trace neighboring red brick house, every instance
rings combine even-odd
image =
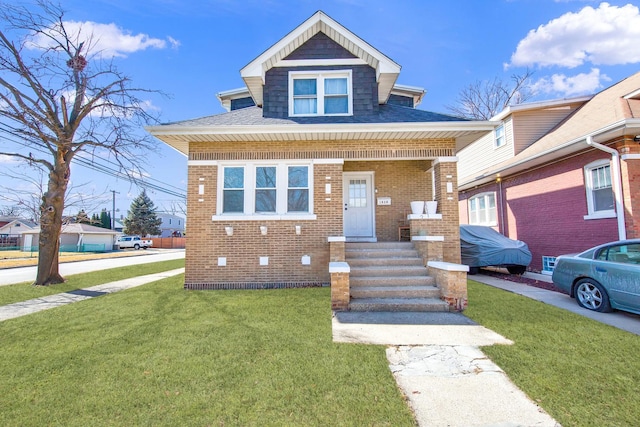
[[[329,285],[332,271],[338,276],[350,269],[341,263],[330,270],[330,262],[345,262],[345,242],[397,241],[399,224],[406,221],[412,200],[438,200],[438,215],[412,215],[410,229],[425,260],[446,261],[445,270],[457,273],[465,270],[451,267],[460,261],[455,153],[466,144],[493,129],[493,123],[470,121],[417,109],[425,90],[396,84],[400,66],[322,12],[318,12],[240,70],[247,87],[218,94],[227,113],[147,128],[150,133],[188,156],[188,196],[185,288],[198,289],[260,288]],[[459,297],[458,307],[466,305],[466,286]]]
[[[640,236],[640,72],[629,77],[591,97],[524,104],[510,107],[494,118],[499,124],[494,134],[483,137],[460,152],[458,167],[461,223],[472,223],[492,226],[511,238],[526,241],[533,254],[530,270],[551,273],[555,256],[566,253],[579,252],[601,243]]]

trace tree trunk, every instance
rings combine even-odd
[[[33,285],[40,286],[46,286],[52,284],[62,283],[66,280],[59,274],[59,260],[60,238],[62,223],[62,216],[64,208],[64,196],[67,189],[70,173],[69,163],[65,159],[64,154],[58,149],[54,169],[50,172],[47,192],[43,196],[41,208],[38,267],[36,279]]]

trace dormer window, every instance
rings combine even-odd
[[[351,70],[346,71],[304,72],[289,72],[289,116],[325,116],[352,115],[352,101]]]

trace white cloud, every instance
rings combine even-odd
[[[90,50],[89,54],[95,54],[103,58],[120,57],[125,57],[129,54],[150,48],[165,49],[169,43],[174,49],[179,46],[180,42],[168,36],[166,40],[153,38],[146,34],[139,33],[133,34],[119,27],[115,23],[107,24],[103,24],[90,21],[83,22],[69,21],[65,21],[64,25],[70,39],[79,41],[90,40],[86,44]],[[52,42],[43,36],[40,36],[32,40],[31,48],[36,48],[46,46],[50,46]],[[50,34],[54,35],[57,33],[53,30]]]
[[[18,159],[16,157],[12,156],[4,155],[0,154],[0,164],[11,165],[13,165],[19,163]]]
[[[601,87],[601,81],[610,81],[611,79],[604,74],[601,74],[599,69],[593,68],[588,74],[583,73],[570,77],[563,74],[555,74],[550,77],[541,78],[531,85],[531,88],[534,93],[542,94],[559,93],[565,96],[573,96],[591,94],[597,92]]]
[[[637,6],[630,4],[621,7],[613,6],[602,2],[597,9],[587,5],[577,13],[569,12],[529,32],[525,38],[521,40],[511,58],[510,66],[532,66],[536,65],[541,67],[556,66],[572,68],[588,63],[595,65],[614,65],[640,62],[640,11]]]

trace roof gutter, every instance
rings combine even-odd
[[[622,198],[622,189],[621,176],[620,157],[619,152],[615,149],[611,148],[599,143],[593,141],[593,137],[591,134],[586,137],[586,144],[602,151],[609,153],[612,157],[613,187],[616,209],[616,215],[617,219],[619,240],[626,240],[626,234],[624,208]]]

